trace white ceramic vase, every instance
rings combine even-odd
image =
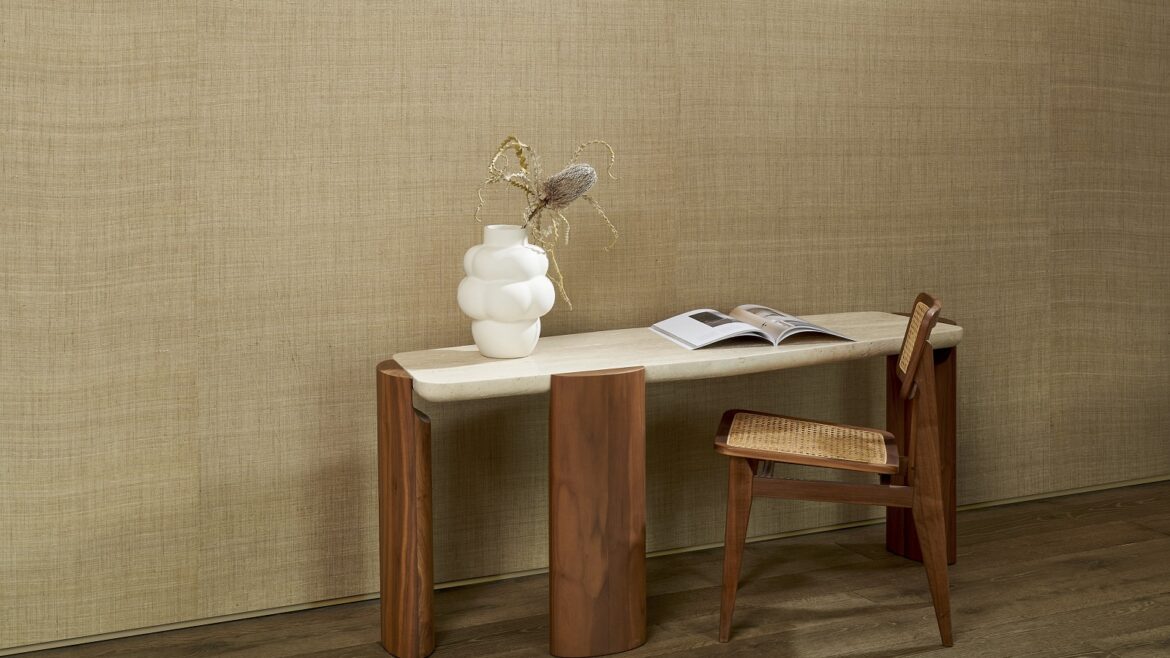
[[[484,243],[471,247],[464,256],[465,277],[458,287],[458,303],[461,310],[472,319],[472,333],[476,345],[484,356],[496,358],[515,358],[527,356],[534,350],[540,334],[540,318],[552,308],[556,297],[553,286],[547,276],[548,258],[544,250],[527,242],[527,230],[515,225],[489,225],[484,227]]]

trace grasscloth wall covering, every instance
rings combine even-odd
[[[560,256],[578,310],[555,309],[545,322],[547,334],[644,325],[689,307],[759,301],[800,313],[905,308],[919,289],[934,291],[969,332],[960,352],[960,499],[972,503],[1170,474],[1169,265],[1170,222],[1170,4],[1157,1],[965,1],[532,2],[58,3],[13,0],[0,6],[0,648],[363,594],[376,588],[373,365],[397,351],[470,342],[454,299],[461,253],[479,237],[470,216],[487,155],[507,133],[534,143],[550,168],[564,161],[577,141],[602,136],[618,147],[620,183],[602,182],[596,193],[624,234],[613,252],[585,208],[575,208],[574,244]],[[543,567],[546,561],[545,399],[434,406],[436,575],[442,581]],[[709,450],[719,411],[733,403],[870,424],[882,422],[881,370],[876,362],[724,381],[654,386],[649,392],[649,543],[652,550],[720,541],[725,464]],[[752,534],[838,523],[869,512],[794,503],[760,503]],[[517,199],[490,195],[490,219],[512,220]]]

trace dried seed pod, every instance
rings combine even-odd
[[[598,177],[593,167],[587,164],[581,163],[569,165],[561,171],[549,177],[544,183],[540,201],[541,200],[546,208],[552,210],[560,210],[587,193],[597,181]]]

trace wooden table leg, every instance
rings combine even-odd
[[[937,389],[940,450],[942,465],[944,512],[947,534],[947,564],[955,564],[957,557],[956,532],[956,418],[957,404],[956,399],[957,351],[954,347],[934,349],[935,380]],[[921,562],[922,557],[912,515],[909,509],[887,508],[886,543],[888,551]],[[908,454],[908,446],[903,445],[906,435],[907,406],[898,395],[899,383],[896,372],[899,355],[892,355],[887,358],[887,429],[898,438],[900,454]],[[904,478],[892,476],[894,484],[905,484]]]
[[[381,642],[386,651],[399,658],[423,658],[434,651],[430,424],[428,418],[413,407],[413,379],[393,360],[378,364],[377,374],[380,582],[381,604]]]
[[[552,375],[550,399],[550,542],[550,653],[564,657],[596,656],[631,650],[646,641],[645,533],[645,389],[643,367]]]

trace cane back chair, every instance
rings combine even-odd
[[[937,404],[930,334],[938,318],[940,303],[925,292],[916,297],[903,340],[897,367],[901,398],[909,402],[908,437],[909,455],[899,455],[895,437],[886,431],[737,409],[724,413],[715,441],[715,450],[730,457],[728,495],[719,641],[729,641],[740,567],[753,496],[911,508],[918,535],[942,645],[952,646],[943,504]],[[883,483],[867,484],[770,478],[771,463],[784,463],[879,474]],[[891,475],[904,474],[907,485],[888,484]]]

